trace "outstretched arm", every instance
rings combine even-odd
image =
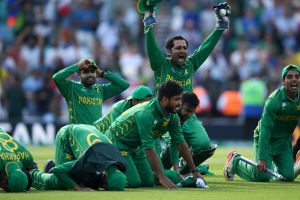
[[[199,68],[212,52],[215,47],[220,39],[224,31],[225,30],[219,30],[215,29],[202,43],[194,52],[194,53],[190,55],[189,60],[192,63],[194,71],[195,71]]]
[[[145,153],[151,166],[160,182],[164,187],[172,189],[176,188],[176,185],[166,177],[159,163],[159,159],[156,152],[154,148],[150,148],[152,149],[145,149]]]
[[[216,21],[217,21],[215,30],[206,38],[199,48],[198,47],[192,55],[191,55],[189,59],[193,65],[194,71],[198,69],[211,53],[216,45],[220,39],[224,31],[225,30],[229,29],[229,16],[231,13],[231,7],[226,3],[228,2],[224,2],[214,6],[213,9],[215,13]]]
[[[144,30],[146,42],[146,47],[149,60],[151,69],[154,71],[160,69],[166,60],[165,56],[158,46],[155,39],[154,31],[153,26],[147,26],[143,28],[145,29]]]

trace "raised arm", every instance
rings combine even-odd
[[[54,77],[52,77],[59,90],[63,96],[66,96],[70,89],[72,83],[71,81],[67,79],[70,75],[79,71],[79,67],[76,62],[76,64],[73,65],[65,68],[59,71],[52,76]]]
[[[107,84],[105,84],[102,86],[103,90],[103,98],[104,100],[116,95],[122,92],[127,89],[130,85],[129,82],[122,78],[110,72],[104,72],[103,77],[105,79],[111,82]]]
[[[204,41],[195,51],[189,58],[190,62],[194,65],[193,66],[195,72],[207,58],[210,55],[217,43],[220,39],[224,31],[225,30],[229,29],[229,16],[231,13],[231,7],[226,3],[228,2],[224,2],[214,6],[213,9],[215,13],[216,21],[216,27],[215,29]]]
[[[146,45],[147,53],[149,60],[151,69],[154,71],[155,71],[161,68],[166,60],[165,56],[158,46],[156,42],[155,37],[153,26],[149,26],[144,28],[145,29],[144,34],[145,32]]]
[[[221,30],[215,29],[202,43],[194,52],[194,53],[189,56],[188,60],[192,63],[194,71],[196,71],[203,63],[211,53],[216,45],[220,39],[222,35],[224,30]]]

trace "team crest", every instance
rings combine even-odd
[[[166,127],[167,125],[168,127],[169,121],[167,120],[163,122],[162,126]]]

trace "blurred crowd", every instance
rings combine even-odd
[[[65,67],[73,64],[86,57],[90,57],[94,59],[101,69],[109,70],[120,75],[130,81],[131,87],[120,95],[104,102],[103,113],[116,101],[129,95],[136,85],[144,84],[154,89],[153,78],[145,50],[142,17],[136,10],[136,0],[2,0],[0,4],[0,106],[0,120],[8,120],[13,123],[20,121],[35,122],[56,122],[63,123],[68,121],[67,107],[52,80],[52,75]],[[230,18],[230,30],[226,31],[216,48],[195,75],[195,91],[200,98],[201,103],[197,113],[201,116],[211,117],[224,116],[235,117],[245,115],[243,107],[248,101],[262,105],[267,94],[281,85],[280,73],[283,66],[289,63],[300,65],[300,0],[238,0],[227,0],[232,8],[232,14]],[[156,14],[159,23],[155,27],[157,41],[163,50],[166,38],[181,33],[189,42],[189,52],[192,53],[213,29],[216,23],[212,6],[223,1],[217,0],[163,0]],[[226,106],[231,100],[235,106],[231,114]],[[246,86],[249,81],[253,81],[248,88],[242,91],[242,85]],[[227,96],[232,90],[236,95]],[[259,94],[255,100],[251,99],[255,94]],[[73,78],[77,79],[76,73]],[[259,83],[258,86],[252,83]],[[257,88],[261,89],[255,92]]]

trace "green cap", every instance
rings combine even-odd
[[[283,68],[281,73],[281,77],[284,78],[284,76],[285,76],[287,72],[292,71],[296,71],[300,73],[300,68],[296,65],[293,64],[289,64]]]
[[[107,189],[111,191],[120,191],[124,190],[124,189],[126,185],[126,178],[125,174],[120,171],[116,166],[111,166],[106,170],[107,174]]]
[[[152,90],[148,87],[143,85],[139,85],[141,86],[136,87],[133,92],[131,96],[128,97],[127,100],[134,99],[142,100],[152,98],[153,96]]]
[[[28,184],[28,180],[26,175],[21,169],[19,165],[15,162],[11,162],[7,163],[5,168],[8,178],[8,188],[10,192],[21,192],[25,191]]]
[[[161,0],[139,0],[137,4],[137,11],[142,14],[147,13],[145,12],[153,11],[154,7],[158,5],[159,4]]]

